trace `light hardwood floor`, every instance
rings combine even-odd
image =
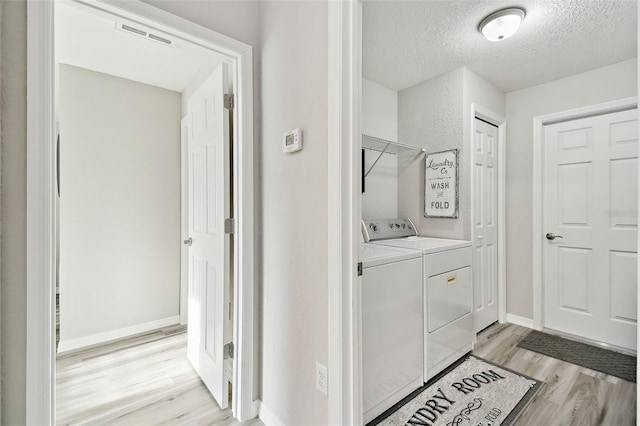
[[[57,424],[100,424],[141,425],[172,424],[181,425],[240,425],[232,416],[230,409],[221,410],[186,360],[186,335],[184,327],[173,327],[99,347],[59,357],[57,361]],[[591,425],[621,426],[636,424],[636,384],[519,348],[516,343],[530,330],[519,326],[495,324],[479,334],[474,354],[483,358],[547,383],[515,424],[518,426]],[[259,419],[241,425],[252,426],[264,426]]]
[[[530,331],[526,328],[509,324],[495,324],[478,335],[478,342],[473,353],[483,358],[546,383],[540,392],[516,422],[516,426],[567,425],[589,426],[593,425],[620,426],[636,424],[636,384],[621,379],[565,362],[517,347],[517,343]]]
[[[190,365],[186,356],[186,330],[183,325],[168,328],[57,358],[56,405],[57,425],[81,424],[104,425],[144,425],[171,424],[179,425],[264,426],[259,420],[241,423],[234,419],[230,409],[221,410]]]

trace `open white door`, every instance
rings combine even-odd
[[[188,256],[189,284],[188,307],[188,358],[222,409],[228,406],[229,377],[225,371],[225,345],[231,342],[231,332],[229,324],[229,304],[230,236],[225,231],[225,221],[230,215],[230,171],[229,112],[225,107],[225,93],[228,87],[228,75],[227,66],[223,62],[188,100],[189,139],[188,144],[188,180],[189,238],[185,243],[190,246]]]

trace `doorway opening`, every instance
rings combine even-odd
[[[190,215],[180,207],[195,205],[181,196],[183,119],[187,117],[187,132],[201,121],[188,102],[215,70],[223,67],[228,70],[228,84],[219,88],[227,93],[216,106],[209,102],[211,112],[225,109],[226,155],[217,156],[227,172],[222,189],[234,203],[234,217],[219,215],[223,225],[215,224],[227,246],[222,264],[227,277],[233,277],[235,286],[220,285],[233,307],[223,303],[219,309],[226,314],[225,341],[214,339],[205,333],[199,341],[203,352],[215,351],[221,358],[222,381],[233,383],[232,412],[240,421],[255,417],[253,374],[253,189],[252,160],[252,48],[145,4],[118,4],[77,1],[61,3],[29,5],[29,84],[42,90],[30,90],[29,178],[32,183],[28,191],[30,199],[28,228],[33,238],[28,249],[29,269],[35,272],[28,278],[29,342],[27,348],[27,423],[52,424],[55,418],[56,321],[58,229],[62,237],[61,278],[62,305],[61,344],[63,352],[70,351],[186,321],[189,284],[194,295],[193,263],[183,263],[184,223]],[[97,283],[106,273],[121,272],[120,278],[110,279],[112,285],[129,280],[123,291],[110,299],[104,297],[106,284],[91,288],[73,285],[73,270],[101,258],[106,264],[92,281]],[[111,240],[110,261],[95,251],[105,248],[81,238],[92,231],[106,233],[94,240]],[[145,140],[145,148],[135,145],[109,113],[118,113],[136,135],[133,139]],[[78,200],[92,199],[90,211],[73,212],[81,203],[65,204],[64,196],[71,198],[75,191]],[[61,169],[56,168],[56,137],[60,129]],[[152,97],[139,105],[132,94],[139,89]],[[135,283],[157,283],[167,276],[166,283],[155,288],[135,288]],[[144,313],[150,299],[155,300],[159,313]],[[94,326],[102,315],[112,321],[117,313],[114,324]],[[146,275],[141,276],[135,267],[137,258],[138,266],[147,261]],[[53,46],[54,34],[59,42],[68,42],[67,49]],[[143,237],[131,230],[137,227],[151,231]],[[168,105],[153,97],[160,93],[171,100]],[[137,214],[139,218],[133,228],[124,223]],[[143,46],[137,56],[127,49],[134,45]],[[201,184],[214,191],[207,174]],[[234,346],[214,348],[213,340]],[[213,308],[203,296],[200,307]],[[90,178],[86,173],[101,172],[101,178]],[[102,121],[89,118],[101,115],[99,109],[105,108]],[[173,53],[170,61],[156,52]],[[57,208],[59,182],[62,210]],[[127,86],[117,95],[113,95],[118,85]],[[218,394],[216,398],[222,407],[227,403]],[[233,255],[232,251],[242,250],[243,256]],[[89,138],[95,144],[88,153]],[[187,173],[195,168],[187,161]],[[103,105],[109,97],[113,98],[111,105]],[[63,26],[57,21],[61,16],[66,20]],[[171,128],[159,129],[168,121]],[[147,118],[136,116],[146,110]],[[124,192],[130,200],[117,197]]]

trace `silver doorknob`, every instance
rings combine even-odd
[[[190,246],[192,245],[193,241],[191,237],[187,238],[189,239],[183,241],[184,244]]]
[[[549,240],[553,240],[557,238],[563,238],[563,236],[552,234],[554,233],[548,233],[547,232],[546,237]]]

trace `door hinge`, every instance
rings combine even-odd
[[[363,267],[362,262],[358,262],[357,265],[357,276],[362,276],[363,274]]]
[[[232,110],[234,109],[234,95],[232,94],[225,94],[224,97],[224,105],[225,109]]]
[[[226,219],[225,220],[224,228],[226,234],[234,234],[235,232],[235,218],[228,218]]]
[[[229,358],[233,359],[234,357],[234,346],[233,342],[228,342],[230,343],[225,344],[224,349],[224,359],[229,359]]]

